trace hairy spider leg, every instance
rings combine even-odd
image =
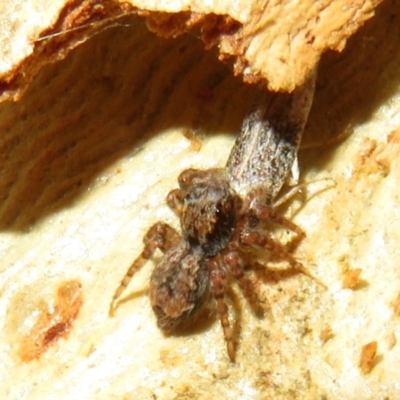
[[[296,237],[289,243],[292,249],[296,248],[299,243],[304,239],[306,235],[304,231],[297,225],[282,215],[275,211],[274,207],[260,204],[256,204],[256,206],[251,210],[254,210],[258,219],[266,221],[269,220],[290,230],[296,234]]]
[[[335,186],[335,182],[333,179],[329,178],[323,178],[321,179],[320,179],[305,183],[295,185],[286,193],[273,203],[273,206],[275,209],[283,204],[289,200],[299,192],[310,187],[310,186],[315,184],[317,183],[326,182],[331,184],[325,187],[318,191],[323,191],[334,187]]]
[[[274,202],[273,207],[276,208],[280,206],[289,200],[296,195],[296,194],[305,189],[311,184],[309,183],[306,183],[302,184],[298,184],[290,188],[290,190],[279,198],[278,200]]]
[[[114,315],[115,308],[114,304],[124,291],[137,271],[141,269],[146,262],[152,257],[157,249],[160,249],[164,253],[168,250],[173,247],[181,240],[179,235],[174,228],[165,223],[158,222],[149,229],[143,239],[144,245],[144,249],[131,265],[121,282],[114,295],[111,301],[109,313],[110,317]]]
[[[249,302],[252,309],[259,317],[263,316],[264,312],[263,308],[260,305],[260,301],[254,288],[255,286],[253,281],[245,276],[243,261],[240,255],[235,251],[230,251],[223,257],[224,264],[228,266],[230,272],[235,279],[238,283],[241,290],[244,295]]]
[[[219,267],[218,261],[214,259],[210,261],[210,269],[211,267],[210,277],[212,285],[213,293],[217,306],[217,310],[222,327],[225,340],[227,344],[227,350],[230,360],[233,361],[235,360],[235,345],[233,335],[233,331],[229,321],[228,312],[228,308],[225,301],[226,285],[226,274],[223,269]]]
[[[250,228],[247,228],[242,232],[241,237],[241,242],[248,245],[253,246],[257,246],[264,247],[272,253],[277,254],[281,258],[287,260],[293,268],[297,270],[315,281],[320,285],[325,288],[327,288],[325,284],[308,271],[305,267],[290,254],[286,250],[282,245],[270,237],[259,232],[255,231]]]

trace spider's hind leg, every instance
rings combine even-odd
[[[212,285],[213,294],[216,301],[218,315],[222,326],[224,337],[227,344],[227,351],[230,359],[233,361],[235,360],[236,350],[234,341],[234,337],[233,330],[229,322],[228,309],[227,305],[225,301],[226,287],[227,280],[225,271],[218,266],[218,261],[212,259],[210,262],[211,273],[210,271],[210,277]]]
[[[113,316],[115,309],[115,303],[124,291],[137,271],[142,268],[146,261],[152,257],[157,249],[159,249],[164,252],[174,246],[179,242],[180,238],[179,234],[169,225],[161,222],[157,222],[149,229],[143,239],[144,245],[144,249],[131,265],[122,280],[115,292],[111,301],[109,312],[109,316]]]
[[[257,294],[254,281],[245,275],[245,269],[242,257],[235,251],[229,251],[224,257],[224,262],[228,267],[232,275],[238,283],[241,290],[244,295],[249,302],[251,307],[255,314],[259,316],[263,316],[264,312],[263,308],[261,306],[261,302]]]

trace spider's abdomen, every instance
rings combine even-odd
[[[191,248],[186,242],[182,242],[179,246],[168,251],[161,262],[154,270],[151,276],[150,283],[150,301],[157,318],[158,325],[163,331],[170,332],[180,327],[190,324],[196,317],[206,302],[209,289],[209,272],[200,248],[196,249]]]

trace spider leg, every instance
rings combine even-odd
[[[280,206],[289,200],[299,192],[300,192],[306,189],[306,190],[311,186],[322,182],[326,182],[328,185],[316,191],[324,191],[328,189],[333,188],[336,184],[334,180],[330,178],[323,178],[321,179],[315,180],[310,182],[298,184],[294,186],[286,193],[273,203],[273,207],[276,208]],[[312,194],[311,197],[313,196]]]
[[[300,192],[309,186],[310,183],[306,183],[302,184],[298,184],[290,188],[290,190],[282,196],[276,201],[274,202],[273,207],[276,208],[280,206],[291,199],[293,197],[299,192]]]
[[[243,261],[239,254],[235,251],[231,251],[224,256],[224,263],[228,266],[231,273],[238,283],[241,290],[249,302],[251,306],[253,311],[259,316],[263,316],[263,310],[260,305],[260,301],[254,288],[254,282],[250,279],[245,276]]]
[[[180,236],[171,226],[161,222],[156,222],[147,232],[143,239],[144,245],[144,249],[131,265],[125,275],[115,292],[110,305],[109,315],[113,316],[115,309],[115,302],[121,295],[126,288],[137,271],[142,268],[146,261],[150,259],[158,248],[159,249],[164,252],[178,243]]]
[[[273,253],[277,255],[281,258],[287,260],[292,266],[295,269],[312,279],[325,288],[327,288],[325,284],[308,271],[305,267],[290,254],[286,250],[282,245],[274,240],[268,236],[252,230],[250,229],[245,229],[242,233],[240,238],[242,243],[253,246],[258,246],[263,247]]]
[[[270,220],[275,223],[280,225],[290,230],[296,234],[296,239],[292,240],[290,244],[292,248],[296,248],[299,243],[304,239],[306,235],[304,231],[297,225],[279,213],[275,211],[275,210],[272,206],[268,206],[260,204],[256,204],[256,206],[251,210],[255,212],[258,219],[263,220]]]
[[[297,225],[290,220],[279,213],[275,211],[275,210],[272,206],[268,206],[257,204],[256,208],[254,209],[258,218],[262,220],[266,220],[269,219],[276,223],[285,227],[291,230],[297,234],[301,239],[305,237],[305,232]]]
[[[233,336],[233,331],[229,321],[228,312],[228,308],[225,302],[226,284],[226,275],[224,271],[219,267],[217,261],[213,260],[214,261],[210,261],[211,270],[210,277],[212,285],[213,290],[213,294],[217,304],[217,309],[222,327],[225,340],[227,344],[227,351],[230,359],[233,361],[235,360],[235,346]]]

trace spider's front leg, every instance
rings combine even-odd
[[[182,213],[183,202],[183,198],[184,194],[181,189],[175,189],[171,191],[170,191],[167,196],[166,201],[168,205],[172,210],[179,218]]]
[[[180,174],[178,178],[179,188],[170,191],[167,196],[166,201],[168,205],[174,212],[178,217],[181,217],[183,210],[184,199],[189,193],[188,191],[196,178],[204,176],[208,172],[200,170],[187,169]]]
[[[153,255],[158,248],[163,252],[164,252],[176,245],[180,240],[179,234],[169,225],[161,222],[157,222],[149,229],[143,239],[144,244],[144,248],[141,253],[131,265],[115,292],[110,305],[109,315],[113,316],[115,309],[115,302],[121,295],[128,285],[134,275]]]

